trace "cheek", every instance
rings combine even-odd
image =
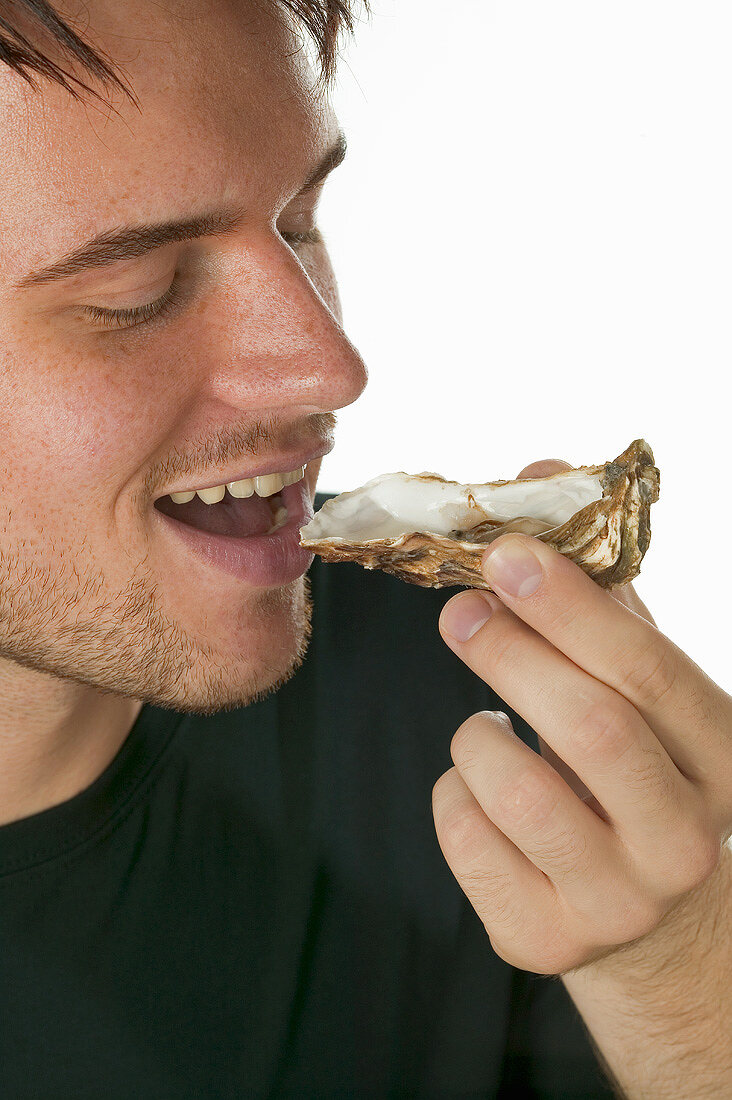
[[[77,347],[66,354],[26,345],[22,356],[5,351],[0,362],[0,413],[1,447],[14,508],[49,498],[65,503],[72,500],[83,511],[89,502],[108,502],[111,509],[114,496],[137,470],[155,444],[151,434],[156,423],[155,409],[161,402],[156,386],[144,385],[140,369],[125,372],[125,364],[114,366],[103,361],[84,362]]]

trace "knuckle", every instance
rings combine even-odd
[[[529,772],[499,789],[496,795],[494,807],[495,813],[502,823],[511,826],[530,826],[541,827],[552,821],[555,815],[558,799],[550,784],[543,776]]]
[[[566,827],[542,841],[532,842],[532,855],[555,873],[561,874],[563,886],[569,886],[578,883],[589,885],[596,880],[598,873],[592,851],[586,836]]]
[[[584,952],[578,950],[576,946],[565,943],[548,942],[542,949],[537,960],[532,968],[535,972],[547,975],[559,975],[579,965],[584,959]]]
[[[534,971],[533,958],[529,964],[527,951],[515,937],[505,933],[499,933],[485,925],[493,951],[496,955],[510,966],[517,969]]]
[[[538,911],[523,904],[516,905],[510,920],[497,927],[497,922],[488,919],[483,922],[495,952],[510,965],[537,973],[559,974],[576,964],[581,957],[578,953],[578,939],[569,925],[561,906],[551,903],[549,909],[542,907]]]
[[[637,705],[647,709],[655,708],[674,688],[677,678],[677,663],[675,655],[670,647],[662,644],[634,653],[630,659],[626,657],[626,669],[622,677],[621,690],[624,695]]]
[[[456,860],[462,864],[469,864],[484,851],[486,843],[486,819],[479,807],[468,804],[448,811],[436,824],[441,846]]]
[[[523,645],[521,632],[506,629],[496,630],[486,651],[486,655],[489,659],[492,672],[500,674],[505,670],[515,672],[516,668],[520,667]]]
[[[634,742],[634,730],[637,715],[630,705],[624,705],[621,699],[610,697],[596,700],[586,712],[573,733],[573,743],[583,756],[599,764],[613,766],[622,758]]]
[[[676,844],[673,879],[677,894],[683,894],[699,888],[714,874],[720,864],[722,853],[721,839],[711,831],[700,826],[691,828],[685,842]]]
[[[718,834],[708,832],[698,841],[697,854],[698,865],[696,874],[701,877],[701,884],[714,875],[719,868],[722,860],[723,850],[723,845]]]
[[[518,918],[519,908],[515,895],[515,884],[511,876],[504,872],[480,868],[461,873],[460,884],[486,927],[491,921],[501,925],[513,926]]]
[[[666,815],[678,809],[679,795],[674,778],[662,752],[651,746],[645,746],[638,749],[638,760],[631,764],[623,778],[628,789],[642,800],[647,813],[654,815]]]
[[[562,634],[573,635],[577,634],[577,626],[582,627],[586,613],[579,604],[571,600],[565,600],[552,610],[553,627]],[[573,563],[569,559],[563,558],[558,562],[554,562],[554,568],[559,572],[564,572],[566,562],[570,569],[566,570],[569,574]]]
[[[523,944],[508,936],[498,936],[494,933],[488,933],[494,951],[498,956],[514,968],[525,970],[538,974],[551,975],[558,975],[578,965],[583,959],[583,954],[570,944],[559,939],[530,944]]]
[[[447,792],[454,790],[455,782],[455,769],[451,769],[439,776],[433,786],[432,793],[432,802],[433,810],[436,810],[444,799],[449,797]]]
[[[662,919],[666,911],[665,907],[648,895],[639,895],[626,907],[625,924],[625,929],[619,942],[631,942],[641,938],[655,929]]]
[[[469,716],[458,728],[451,740],[450,747],[450,754],[453,762],[457,767],[469,769],[474,765],[478,757],[479,747],[477,743],[477,736],[481,727],[485,721],[485,712],[478,712]]]
[[[592,853],[586,836],[567,825],[562,813],[562,802],[553,784],[543,776],[527,774],[499,793],[489,816],[494,817],[501,830],[511,831],[518,829],[531,834],[530,844],[531,858],[561,873],[566,882],[583,881],[596,876]]]
[[[617,946],[631,942],[644,936],[655,928],[664,914],[658,902],[654,902],[650,896],[639,892],[624,895],[620,890],[613,902],[598,918],[598,941]]]

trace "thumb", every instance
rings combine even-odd
[[[558,756],[550,746],[537,734],[541,754],[559,774],[577,795],[607,821],[607,816],[597,800],[592,793],[566,763],[562,758]],[[516,479],[546,477],[575,468],[562,459],[545,459],[534,462],[523,468]]]
[[[633,587],[632,582],[612,590],[610,593],[615,600],[627,607],[653,625],[658,626],[654,618]],[[546,477],[575,468],[562,459],[546,459],[537,461],[523,468],[516,479]]]
[[[574,469],[570,464],[563,460],[557,459],[547,459],[536,461],[523,468],[517,476],[517,479],[530,478],[538,478],[550,476],[554,474]]]

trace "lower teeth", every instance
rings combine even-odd
[[[274,512],[274,523],[266,533],[267,535],[271,535],[285,525],[288,519],[288,512],[286,506],[282,505]]]

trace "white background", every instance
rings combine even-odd
[[[341,286],[346,329],[367,360],[371,380],[361,400],[338,413],[337,446],[321,467],[320,491],[347,490],[382,472],[433,470],[461,482],[512,478],[531,460],[558,456],[576,466],[610,461],[639,435],[650,443],[661,472],[661,498],[652,510],[653,539],[635,586],[663,631],[728,691],[732,688],[732,651],[726,622],[730,609],[730,316],[732,272],[732,5],[723,2],[507,0],[375,0],[373,16],[343,52],[334,103],[349,140],[349,158],[327,184],[320,217]]]

